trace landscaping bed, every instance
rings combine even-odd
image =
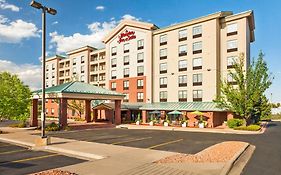
[[[79,174],[68,172],[69,171],[55,170],[46,170],[48,171],[44,171],[36,173],[30,174],[33,175],[77,175]]]
[[[248,144],[244,142],[234,141],[226,141],[228,142],[223,142],[212,146],[198,153],[193,155],[185,154],[178,154],[161,159],[153,163],[209,163],[226,162],[232,159],[235,155],[237,153],[247,145]]]

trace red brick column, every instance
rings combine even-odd
[[[33,127],[37,127],[38,125],[38,99],[33,99],[32,102],[31,114],[30,119],[30,126]]]
[[[60,114],[60,118],[61,116],[60,120],[60,124],[62,128],[65,128],[67,125],[67,99],[63,98],[61,99],[60,100],[61,105],[60,108],[60,112],[59,110]]]
[[[115,124],[117,125],[121,124],[121,100],[115,100]]]
[[[91,122],[91,100],[85,100],[85,119],[87,123],[90,122]]]
[[[143,110],[142,113],[142,123],[146,123],[147,115],[147,114],[146,110]]]

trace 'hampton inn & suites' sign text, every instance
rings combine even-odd
[[[136,38],[135,31],[130,31],[126,30],[118,36],[118,42],[117,40],[118,44],[119,44],[123,42],[125,42]]]

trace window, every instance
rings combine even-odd
[[[187,91],[185,90],[181,90],[179,91],[178,92],[178,99],[180,102],[187,101]]]
[[[124,53],[128,53],[129,51],[129,43],[125,43],[127,44],[124,44],[124,48],[122,49],[124,49]]]
[[[193,74],[193,86],[197,86],[202,85],[202,73],[198,74]]]
[[[179,41],[182,41],[187,40],[187,29],[182,29],[184,30],[180,30],[179,33]]]
[[[48,114],[48,108],[46,108],[45,111],[46,114]],[[47,102],[47,101],[46,100],[46,102]]]
[[[49,87],[48,82],[46,82],[46,87]]]
[[[113,56],[117,54],[117,47],[115,46],[116,47],[112,47],[111,50],[111,55]]]
[[[111,90],[116,90],[116,82],[112,82],[111,85]]]
[[[193,70],[203,69],[202,68],[202,58],[201,57],[199,58],[194,58],[193,61]]]
[[[53,79],[51,83],[52,83],[52,86],[55,86],[55,81]]]
[[[167,59],[167,49],[166,48],[164,49],[160,49],[160,60]]]
[[[117,60],[118,59],[114,58],[112,59],[111,60],[111,66],[112,68],[117,66]]]
[[[52,70],[55,70],[55,64],[53,62],[52,66]]]
[[[48,79],[48,73],[46,73],[46,79]]]
[[[160,38],[160,46],[168,44],[167,43],[167,35],[165,34],[166,35],[161,35]]]
[[[99,66],[99,70],[105,70],[105,63],[100,63]]]
[[[144,96],[143,92],[138,92],[137,95],[137,102],[143,102],[144,100]]]
[[[197,38],[202,36],[202,26],[200,25],[198,26],[194,26],[193,29],[192,33],[193,31],[193,38]]]
[[[227,25],[227,36],[236,35],[237,33],[237,23],[235,23]]]
[[[103,73],[104,74],[99,74],[99,79],[100,81],[104,81],[105,79],[105,74]]]
[[[193,101],[202,101],[202,90],[193,90]]]
[[[203,53],[202,52],[202,41],[198,42],[193,43],[193,54]]]
[[[52,72],[52,78],[55,78],[55,72]]]
[[[142,83],[144,83],[143,80],[144,79],[138,79],[137,82],[137,89],[143,89],[144,84]]]
[[[81,75],[80,80],[81,82],[85,82],[85,76],[83,75]]]
[[[187,85],[187,75],[180,75],[178,78],[179,83],[179,87],[186,87]]]
[[[228,41],[227,42],[227,52],[233,52],[238,50],[237,45],[237,40],[230,40]]]
[[[85,66],[83,64],[81,67],[81,73],[84,73],[85,71]]]
[[[139,76],[143,76],[144,74],[144,66],[138,66],[137,69],[137,75]]]
[[[142,39],[137,41],[137,46],[138,48],[136,49],[140,50],[144,48],[144,40]]]
[[[55,112],[54,108],[51,108],[51,115],[54,115],[54,110]]]
[[[161,63],[160,66],[160,74],[167,73],[167,63]]]
[[[129,94],[127,93],[124,94],[125,96],[123,100],[123,102],[129,102]]]
[[[73,58],[73,65],[76,65],[77,59],[75,58]]]
[[[124,71],[124,77],[129,77],[129,68],[125,68]]]
[[[231,56],[227,57],[227,68],[229,69],[230,68],[234,68],[234,66],[238,61],[238,57],[236,56]]]
[[[160,91],[160,95],[159,93],[160,98],[160,102],[167,102],[167,91]]]
[[[137,62],[140,63],[144,62],[144,53],[142,52],[140,53],[138,53],[137,56]]]
[[[179,56],[183,56],[187,55],[187,45],[180,45],[179,48]]]
[[[129,55],[125,55],[127,56],[124,56],[123,60],[124,64],[125,65],[129,65]]]
[[[187,71],[187,60],[180,60],[178,63],[178,71]]]
[[[111,73],[111,79],[116,79],[116,70],[112,70]]]
[[[234,78],[234,75],[232,73],[228,73],[227,76],[227,82],[232,85],[236,85],[237,83]]]
[[[162,77],[158,80],[160,80],[160,88],[167,88],[167,77]]]
[[[49,69],[49,65],[46,65],[46,71],[50,70]]]
[[[77,71],[75,66],[74,68],[73,66],[73,70],[71,71],[73,71],[73,75],[75,75]]]
[[[81,63],[85,63],[85,56],[81,56]]]

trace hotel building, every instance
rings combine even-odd
[[[67,57],[56,56],[47,60],[47,65],[50,69],[54,65],[56,72],[52,75],[53,79],[48,80],[49,85],[61,84],[68,81],[76,80],[107,88],[119,92],[124,93],[126,96],[122,103],[138,106],[137,110],[142,112],[144,119],[150,110],[156,110],[167,111],[171,108],[158,107],[164,104],[168,105],[176,103],[182,105],[196,102],[200,103],[211,103],[220,92],[219,84],[221,80],[226,79],[230,84],[236,85],[228,71],[233,71],[233,65],[241,52],[245,55],[245,69],[249,66],[250,58],[250,44],[255,41],[254,34],[255,25],[254,20],[253,11],[247,11],[242,13],[234,14],[231,12],[219,12],[191,20],[166,27],[160,28],[153,24],[144,22],[128,20],[124,20],[104,38],[105,48],[100,50],[87,46],[73,51],[67,52]],[[228,112],[216,111],[211,114],[212,122],[211,126],[215,126],[220,124],[229,117]],[[215,114],[221,119],[214,123]],[[206,109],[205,112],[212,112],[212,109]],[[129,116],[128,119],[134,119]],[[129,111],[128,115],[132,115]]]

